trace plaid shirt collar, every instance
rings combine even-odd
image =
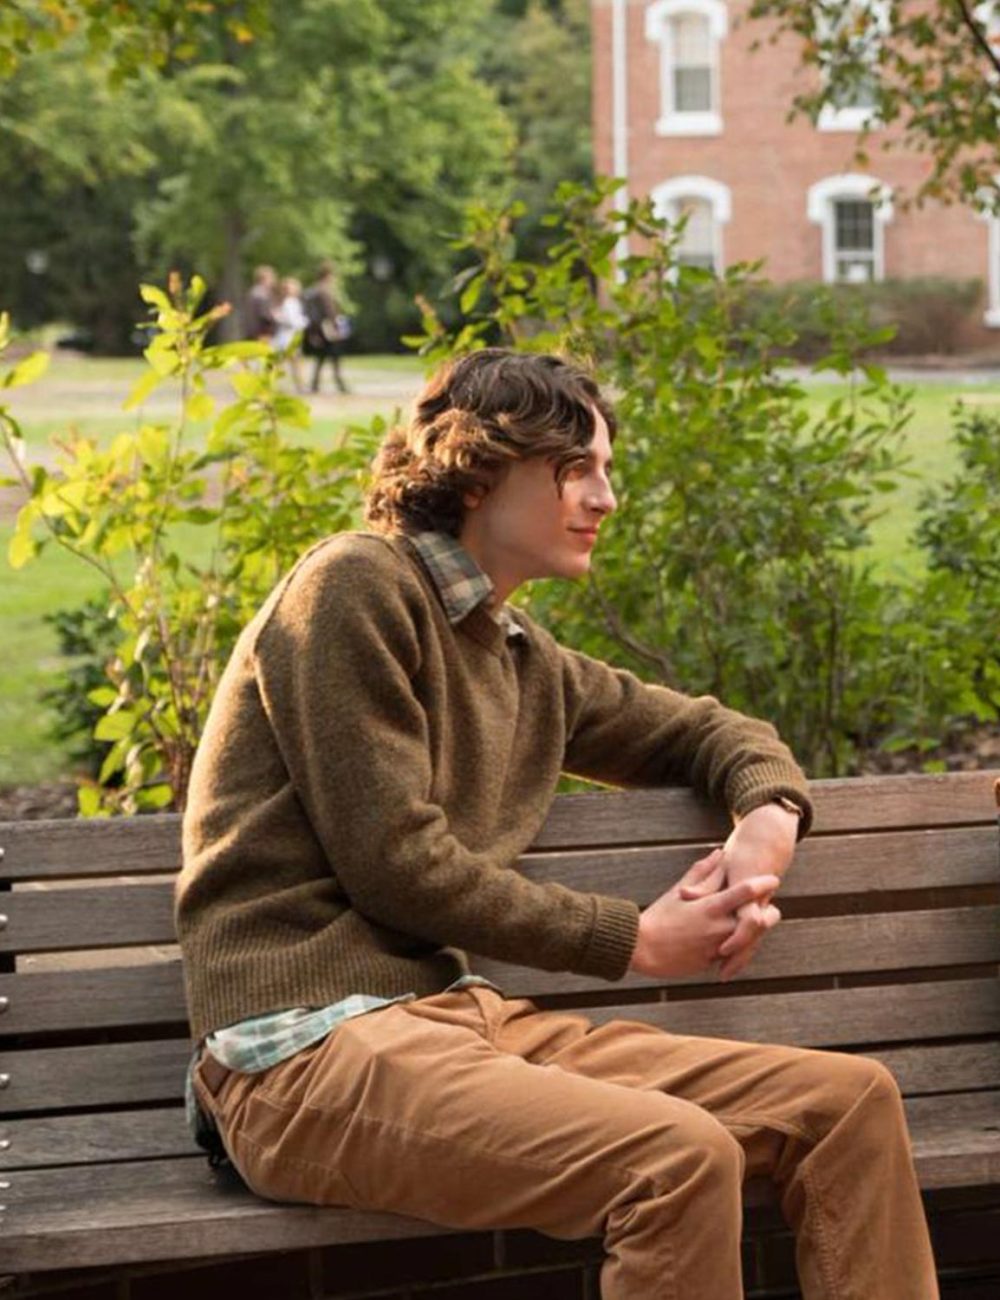
[[[493,592],[493,583],[472,557],[455,538],[442,532],[426,531],[406,535],[425,564],[438,591],[450,623],[456,625],[476,608],[488,600]],[[526,638],[526,632],[503,605],[497,618],[509,639]]]

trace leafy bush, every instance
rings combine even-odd
[[[781,315],[796,336],[787,353],[800,361],[812,361],[824,355],[830,330],[830,312],[842,319],[842,328],[853,333],[858,323],[886,332],[865,351],[885,356],[948,355],[959,353],[967,346],[969,326],[975,322],[975,311],[982,298],[982,283],[979,279],[954,280],[936,276],[869,284],[824,286],[811,281],[778,285],[757,283],[748,294],[740,311],[749,327],[759,326],[774,315]]]
[[[863,559],[871,525],[899,480],[901,435],[909,416],[907,397],[877,366],[857,363],[860,355],[888,338],[855,312],[845,318],[832,295],[819,295],[815,316],[825,324],[825,353],[815,368],[844,377],[843,390],[815,420],[807,415],[804,390],[782,364],[797,337],[781,312],[751,314],[746,302],[762,288],[754,267],[731,266],[718,281],[707,272],[676,265],[677,231],[654,218],[648,203],[612,210],[613,187],[604,182],[593,191],[565,186],[553,222],[560,237],[548,259],[534,263],[515,260],[512,231],[518,213],[475,209],[460,244],[471,262],[456,287],[463,318],[452,331],[427,307],[422,347],[434,359],[497,339],[522,349],[563,350],[587,359],[614,394],[624,434],[615,452],[619,510],[607,529],[587,586],[537,585],[530,605],[565,641],[687,691],[716,693],[732,705],[772,719],[814,775],[843,773],[859,749],[873,744],[911,710],[915,686],[913,609],[903,589],[878,581]],[[627,236],[633,252],[615,263],[611,254]]]
[[[929,573],[923,600],[942,672],[952,683],[961,684],[961,693],[950,701],[952,712],[1000,721],[1000,416],[982,413],[959,402],[955,414],[955,434],[960,460],[960,472],[945,485],[928,490],[921,501],[917,540],[928,556]]]
[[[142,422],[135,433],[118,434],[104,451],[86,437],[62,442],[56,470],[26,466],[19,428],[8,410],[0,405],[0,432],[29,500],[19,513],[8,558],[18,568],[54,542],[101,572],[109,589],[108,617],[114,626],[112,653],[97,649],[105,680],[86,695],[100,711],[93,736],[107,747],[96,780],[81,787],[80,807],[87,814],[183,806],[190,766],[214,689],[237,635],[279,577],[312,541],[356,522],[362,470],[369,460],[381,427],[353,430],[330,452],[292,444],[284,431],[308,428],[309,407],[281,391],[282,358],[265,345],[249,342],[209,347],[205,336],[225,308],[198,314],[205,287],[196,277],[186,290],[176,278],[167,293],[148,285],[140,291],[153,310],[147,369],[125,405],[136,408],[159,385],[172,381],[179,391],[179,415],[173,424]],[[205,380],[214,371],[227,372],[236,398],[219,412]],[[6,374],[3,387],[30,381],[45,365],[38,353]],[[211,421],[204,440],[193,438],[193,423]],[[0,327],[0,349],[7,343],[5,320]]]

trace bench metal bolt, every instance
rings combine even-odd
[[[0,1139],[0,1150],[7,1150],[11,1145],[11,1140],[7,1138],[2,1138],[4,1139]]]
[[[11,1078],[10,1073],[0,1073],[0,1089],[5,1089],[9,1086]]]
[[[0,931],[6,928],[9,922],[9,918],[4,914],[0,914]]]
[[[0,996],[0,1013],[1,1013],[7,1010],[9,1005],[9,999],[5,996]]]

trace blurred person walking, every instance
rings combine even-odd
[[[276,305],[277,274],[272,266],[260,265],[254,269],[253,285],[244,302],[244,330],[246,338],[256,341],[272,341],[276,328],[275,310]]]
[[[303,299],[301,282],[296,277],[286,277],[281,280],[277,304],[274,310],[275,330],[272,342],[276,350],[284,352],[291,347],[297,336],[303,335],[309,323]],[[288,368],[293,380],[296,392],[302,393],[303,385],[300,358],[301,338],[297,347],[288,353]]]
[[[316,280],[304,294],[305,309],[308,320],[304,341],[304,354],[315,358],[311,386],[312,393],[319,393],[323,364],[329,361],[338,391],[345,394],[349,391],[343,377],[340,366],[344,343],[351,333],[350,321],[337,296],[335,267],[332,262],[325,260],[319,264]]]

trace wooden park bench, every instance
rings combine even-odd
[[[376,1242],[366,1276],[385,1278],[384,1261],[410,1239],[433,1238],[447,1252],[449,1234],[424,1223],[386,1215],[270,1204],[245,1191],[231,1171],[213,1171],[187,1136],[181,1092],[189,1051],[180,965],[173,942],[171,873],[178,867],[179,821],[173,815],[122,820],[0,823],[0,945],[6,972],[0,975],[0,1180],[0,1293],[32,1294],[86,1284],[95,1297],[94,1279],[117,1278],[107,1296],[128,1297],[137,1277],[195,1271],[191,1262],[255,1257],[258,1270],[285,1259],[287,1283],[262,1291],[240,1286],[239,1295],[329,1294],[302,1263]],[[1000,872],[992,772],[816,782],[817,824],[780,894],[784,918],[742,977],[728,985],[689,979],[662,984],[632,977],[618,985],[480,961],[474,964],[512,995],[534,996],[544,1005],[586,1007],[597,1021],[624,1015],[680,1032],[864,1051],[892,1068],[907,1098],[919,1176],[928,1195],[966,1193],[1000,1225]],[[523,868],[532,877],[649,902],[727,829],[723,818],[684,790],[598,793],[560,797]],[[512,1270],[502,1234],[480,1234],[488,1262],[448,1295],[476,1296],[477,1278]],[[1000,1232],[992,1259],[973,1261],[980,1274],[1000,1278]],[[747,1201],[766,1215],[767,1189],[750,1186]],[[524,1289],[523,1295],[585,1295],[563,1289]],[[418,1287],[402,1280],[397,1289],[411,1296]]]

